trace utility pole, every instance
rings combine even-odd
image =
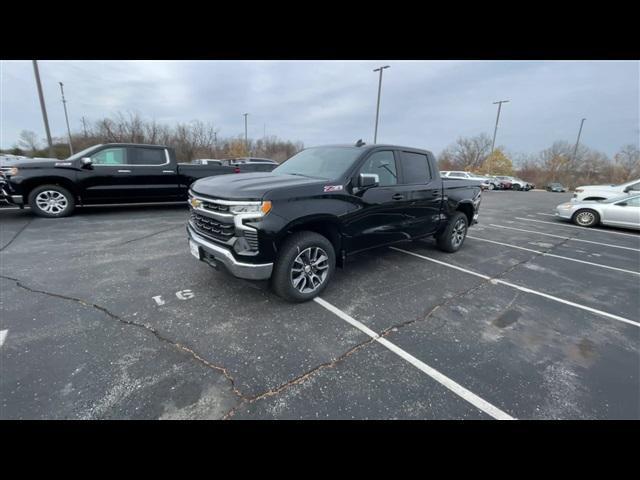
[[[582,118],[578,134],[576,143],[574,148],[573,157],[572,159],[575,163],[577,152],[577,151],[580,139],[581,133],[583,127],[584,121],[585,123],[586,118]]]
[[[68,133],[68,140],[70,151],[70,155],[74,155],[71,137],[71,132],[70,130],[68,117],[66,105],[66,101],[64,95],[63,87],[63,83],[59,82],[60,87],[61,91],[62,101],[64,109],[66,122]]]
[[[48,120],[40,78],[37,62],[36,60],[32,60],[35,76],[39,97],[40,104],[44,122],[46,133],[49,150],[49,157],[54,158],[53,146],[52,143]]]
[[[247,121],[248,113],[244,113],[245,131],[245,147],[247,151],[247,155],[248,153],[248,142],[247,125]]]
[[[377,99],[376,116],[375,124],[374,139],[374,144],[377,143],[377,136],[379,116],[379,112],[381,93],[381,89],[383,70],[391,67],[387,65],[373,70],[375,72],[379,71],[379,82]]]
[[[87,132],[85,118],[86,117],[82,116],[83,129],[84,133],[84,138],[86,139],[88,135],[87,136]]]
[[[491,163],[494,151],[495,143],[497,132],[502,103],[507,103],[511,100],[503,100],[501,101],[493,102],[493,104],[498,104],[498,108],[496,121],[492,143],[491,151],[490,156],[490,161],[488,167],[488,173],[491,174]]]

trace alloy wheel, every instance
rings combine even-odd
[[[319,288],[325,281],[329,271],[329,257],[325,251],[319,247],[309,247],[300,252],[294,260],[291,269],[291,274],[290,276],[293,287],[300,292],[305,294],[313,292]]]
[[[36,197],[36,205],[43,211],[50,214],[56,215],[64,211],[68,206],[68,201],[66,197],[58,191],[52,190],[46,190],[39,193]]]

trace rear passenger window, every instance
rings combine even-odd
[[[134,165],[161,165],[166,163],[165,149],[155,148],[134,148],[132,158],[130,163]]]
[[[401,152],[401,158],[404,181],[405,184],[410,184],[427,183],[431,178],[427,156],[423,154],[408,152]]]

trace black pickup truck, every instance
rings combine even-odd
[[[208,178],[195,181],[189,192],[190,214],[187,229],[191,254],[214,267],[222,266],[236,277],[258,280],[271,278],[271,286],[277,294],[290,301],[298,302],[312,299],[325,288],[337,266],[344,266],[347,256],[368,249],[434,235],[440,249],[453,253],[462,246],[469,226],[476,222],[481,199],[480,183],[468,180],[441,179],[434,156],[429,151],[390,145],[365,146],[360,142],[353,146],[338,145],[309,148],[298,153],[269,173],[247,173],[225,178]]]
[[[0,170],[0,199],[22,207],[28,203],[35,214],[47,217],[63,217],[72,213],[76,205],[167,202],[186,200],[189,186],[196,180],[204,177],[252,171],[252,166],[236,165],[201,165],[177,163],[174,150],[166,146],[139,144],[104,144],[90,147],[64,160],[19,161]]]

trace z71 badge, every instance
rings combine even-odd
[[[324,192],[330,192],[339,191],[343,190],[343,186],[341,185],[327,185],[329,186],[324,186]]]

